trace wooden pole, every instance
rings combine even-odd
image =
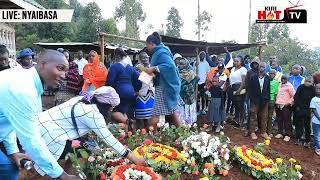
[[[259,46],[259,58],[261,62],[263,61],[262,58],[262,46]]]
[[[199,50],[200,49],[196,48],[196,58],[197,56],[195,64],[196,70],[196,74],[198,77],[198,70],[199,60],[200,62],[199,57]],[[195,93],[196,106],[196,110],[198,106],[198,83],[196,84]],[[200,105],[199,103],[199,112],[201,110]]]
[[[99,33],[99,42],[101,54],[102,62],[104,63],[105,58],[104,45],[105,44],[104,41],[104,35],[106,34],[102,33]]]

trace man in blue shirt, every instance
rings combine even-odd
[[[4,179],[17,180],[19,174],[18,169],[20,165],[20,160],[29,158],[27,156],[19,152],[16,139],[18,138],[23,148],[30,158],[39,165],[39,166],[48,176],[62,180],[78,180],[80,178],[66,174],[57,162],[41,137],[36,116],[42,111],[42,105],[41,96],[43,92],[43,87],[58,87],[59,81],[65,78],[65,74],[68,69],[68,62],[63,54],[53,50],[47,50],[40,54],[37,66],[27,69],[22,69],[18,68],[8,69],[0,72],[0,76],[5,78],[0,78],[0,97],[1,101],[0,106],[0,142],[3,142],[7,156],[0,150],[0,180]],[[8,158],[9,157],[18,167],[18,168],[14,166]]]
[[[278,65],[278,60],[277,60],[276,56],[270,56],[269,61],[269,62],[266,67],[266,73],[269,73],[271,69],[274,69],[278,72],[283,73],[283,71],[282,67]],[[277,65],[276,67],[274,66],[272,66],[273,62],[277,62],[273,64]]]

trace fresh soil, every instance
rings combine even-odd
[[[294,139],[289,142],[285,142],[281,139],[272,138],[270,146],[272,153],[270,157],[274,159],[280,157],[287,160],[290,158],[296,159],[298,164],[302,166],[303,179],[307,180],[320,180],[320,157],[315,154],[313,149],[307,149],[302,146],[298,146],[294,144]],[[245,145],[251,148],[255,146],[257,142],[261,142],[265,141],[260,136],[258,140],[253,140],[250,138],[243,136],[244,132],[239,129],[234,129],[227,124],[224,131],[225,135],[229,137],[231,141],[231,148],[235,145],[241,146]],[[221,177],[222,180],[249,180],[253,179],[252,177],[247,175],[243,173],[237,165],[233,164],[231,168],[227,177]],[[27,172],[22,170],[20,174],[19,180],[47,180],[51,178],[45,177],[41,177],[35,171]],[[43,100],[44,102],[43,104],[45,108],[49,108],[53,106],[53,100],[52,96],[44,96]],[[61,162],[62,167],[69,173],[73,175],[72,167],[70,163]],[[182,175],[181,179],[186,180],[195,180],[200,178],[190,175]],[[198,121],[200,127],[205,122],[206,116],[200,116]]]

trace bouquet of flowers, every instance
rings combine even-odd
[[[161,176],[157,174],[153,171],[153,169],[147,167],[136,165],[124,165],[117,167],[113,172],[111,177],[112,177],[113,180],[131,180],[133,179],[138,180],[161,180]]]
[[[137,157],[143,157],[147,159],[147,162],[149,166],[153,167],[156,172],[158,172],[175,171],[179,169],[183,163],[187,161],[187,158],[182,154],[175,149],[169,146],[163,145],[164,144],[153,143],[148,139],[145,140],[145,145],[140,146],[136,148],[133,152]]]
[[[192,135],[182,142],[184,150],[182,153],[188,158],[187,162],[188,166],[185,166],[184,171],[197,175],[201,172],[206,175],[212,176],[218,172],[226,177],[228,174],[228,170],[230,169],[229,164],[229,150],[227,147],[230,142],[229,138],[223,135],[219,136],[213,136],[205,132],[202,132],[196,135]]]

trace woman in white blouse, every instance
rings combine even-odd
[[[90,131],[94,132],[109,146],[117,153],[125,158],[127,158],[133,163],[141,165],[145,165],[145,160],[141,158],[138,158],[120,143],[110,132],[106,124],[104,116],[107,116],[111,111],[113,107],[117,106],[120,102],[119,96],[112,87],[104,86],[84,96],[80,96],[73,98],[66,102],[50,109],[39,114],[38,119],[42,137],[45,141],[51,153],[52,153],[56,160],[58,160],[64,150],[67,140],[71,140],[76,139],[86,134]],[[78,132],[73,124],[71,116],[71,110],[74,105],[74,113],[75,121],[78,128]],[[44,175],[42,171],[35,165],[37,171],[42,175]]]
[[[245,117],[244,103],[245,99],[245,79],[247,72],[246,68],[244,66],[244,61],[242,56],[237,56],[234,60],[234,66],[231,70],[229,79],[230,81],[230,85],[233,92],[233,103],[235,103],[235,118],[233,124],[234,127],[238,128],[243,125],[243,124]]]

